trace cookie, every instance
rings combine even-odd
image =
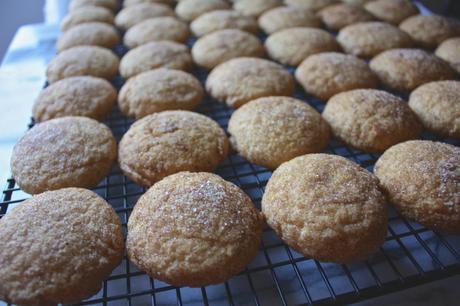
[[[269,10],[264,13],[259,17],[258,22],[259,26],[265,33],[270,34],[274,33],[280,30],[295,27],[313,27],[318,28],[322,26],[321,20],[310,11],[292,7],[281,6]]]
[[[258,32],[258,28],[257,21],[252,17],[244,16],[239,13],[232,10],[216,10],[201,15],[197,18],[190,24],[190,28],[194,35],[198,37],[202,36],[209,33],[219,30],[226,29],[239,29],[254,34]]]
[[[122,9],[117,15],[115,19],[115,24],[120,28],[125,30],[130,28],[139,23],[145,20],[156,17],[169,16],[175,16],[174,11],[168,6],[164,4],[158,3],[141,3],[129,6]]]
[[[119,41],[118,33],[114,27],[105,23],[97,22],[89,22],[74,26],[63,34],[57,41],[57,48],[58,52],[78,46],[83,46],[88,45],[104,47],[110,49],[112,49]]]
[[[71,0],[69,7],[69,11],[73,11],[82,7],[95,7],[93,6],[99,7],[103,7],[108,9],[112,11],[115,11],[118,7],[118,0]]]
[[[420,13],[416,5],[409,0],[376,0],[368,2],[364,5],[364,8],[378,19],[392,24],[397,25],[407,18]]]
[[[422,127],[417,118],[405,101],[398,97],[384,91],[371,89],[358,89],[337,94],[328,101],[322,115],[331,127],[334,135],[349,145],[366,152],[383,152],[388,148],[398,143],[419,138],[422,130]]]
[[[193,46],[191,51],[194,62],[200,66],[211,69],[220,64],[233,58],[240,57],[263,57],[265,54],[265,50],[259,38],[249,33],[236,29],[222,29],[208,34],[198,39]]]
[[[52,83],[62,79],[74,76],[82,76],[86,75],[98,77],[110,80],[118,73],[119,59],[114,53],[107,49],[95,46],[78,46],[65,50],[57,55],[49,64],[47,68],[46,74],[48,82]]]
[[[139,119],[153,113],[169,110],[181,109],[182,110],[191,110],[197,107],[201,103],[204,92],[200,82],[192,75],[183,71],[161,68],[139,74],[129,79],[121,88],[118,103],[120,109],[125,115]]]
[[[328,125],[316,110],[303,101],[288,97],[263,97],[249,102],[234,112],[231,117],[228,126],[228,131],[231,135],[230,140],[233,148],[242,156],[252,163],[272,169],[276,169],[279,165],[300,155],[322,151],[328,143],[330,138],[330,129]]]
[[[233,9],[238,12],[245,16],[259,17],[259,16],[268,10],[282,5],[282,0],[239,0],[233,4]]]
[[[90,190],[78,188],[67,188],[41,193],[21,203],[0,219],[0,234],[4,239],[1,244],[0,253],[2,264],[0,268],[0,299],[10,303],[25,305],[51,305],[76,303],[97,293],[101,288],[102,282],[122,260],[124,248],[121,222],[114,210],[106,201]]]
[[[97,120],[101,120],[111,111],[113,106],[117,99],[117,91],[109,82],[103,79],[89,76],[78,76],[64,79],[56,82],[47,87],[40,93],[35,102],[32,110],[33,116],[36,122],[41,122],[56,118],[68,116],[80,116],[89,117]]]
[[[317,11],[325,7],[339,2],[339,0],[286,0],[284,1],[287,5],[292,6],[298,8],[307,9],[313,11]]]
[[[168,68],[189,71],[192,67],[192,58],[188,49],[185,45],[170,41],[159,41],[145,44],[131,50],[125,54],[120,63],[120,74],[126,79],[143,72],[158,68]]]
[[[176,0],[124,0],[123,2],[123,6],[126,7],[134,5],[141,3],[161,3],[166,4],[170,6],[172,6],[176,4]]]
[[[291,96],[294,91],[295,84],[291,74],[280,65],[270,61],[262,59],[245,57],[240,57],[228,61],[221,64],[211,71],[206,81],[206,90],[212,97],[219,101],[224,102],[231,107],[237,108],[251,100],[261,97],[270,96]]]
[[[76,9],[68,14],[68,15],[64,17],[61,23],[61,30],[64,32],[75,26],[83,23],[92,22],[100,22],[109,24],[113,24],[114,20],[114,16],[111,11],[103,7],[86,6]]]
[[[370,61],[370,67],[379,78],[382,83],[387,87],[400,92],[408,92],[425,83],[441,80],[452,79],[455,77],[455,71],[445,62],[432,54],[420,49],[392,49],[381,53]]]
[[[359,22],[363,22],[370,21],[374,20],[374,17],[362,7],[344,3],[328,6],[320,10],[316,15],[320,16],[324,24],[331,30],[337,31],[349,25]]]
[[[167,176],[182,171],[190,171],[197,172],[204,171],[211,172],[226,158],[229,148],[228,139],[223,129],[213,120],[203,115],[193,112],[177,111],[166,111],[149,115],[135,122],[124,135],[119,145],[119,164],[124,174],[141,186],[150,186]]]
[[[458,52],[460,49],[460,37],[458,38],[453,38],[445,40],[444,42],[440,44],[438,48],[436,49],[435,54],[437,56],[449,63],[454,70],[459,74],[460,74],[460,52]]]
[[[374,171],[380,182],[381,186],[394,206],[404,217],[412,219],[433,230],[443,233],[460,234],[460,187],[459,183],[460,177],[460,148],[444,143],[418,140],[405,142],[392,147],[381,156],[376,163]]]
[[[301,85],[305,91],[325,101],[337,93],[354,89],[365,88],[376,88],[378,85],[378,80],[365,62],[353,56],[334,52],[326,52],[312,55],[306,58],[295,71],[295,76],[297,80]]]
[[[124,43],[127,47],[132,48],[154,41],[160,41],[165,40],[183,43],[189,38],[190,32],[187,24],[173,17],[168,16],[166,17],[158,17],[145,20],[130,28],[125,34],[124,39]]]
[[[384,22],[363,22],[350,25],[340,30],[337,39],[345,52],[362,58],[371,58],[386,50],[401,48],[409,48],[414,46],[414,43],[408,34],[402,31],[395,26]]]
[[[342,2],[349,4],[360,6],[364,6],[364,4],[372,0],[342,0]]]
[[[417,15],[404,20],[400,25],[400,29],[408,33],[418,45],[425,48],[434,49],[446,39],[460,35],[460,24],[457,22],[443,16],[435,15]]]
[[[334,37],[326,31],[319,29],[304,27],[297,27],[281,30],[271,35],[265,40],[265,45],[268,55],[273,59],[283,64],[294,66],[299,65],[304,59],[313,54],[331,51],[340,51],[340,47]]]
[[[18,141],[14,147],[11,159],[11,170],[18,186],[24,191],[31,194],[35,194],[50,190],[54,190],[67,187],[78,187],[91,188],[96,186],[102,179],[108,175],[117,156],[116,142],[109,128],[93,119],[82,117],[64,117],[49,120],[34,126]]]
[[[182,19],[187,21],[191,21],[195,19],[204,13],[216,10],[220,10],[231,9],[230,5],[226,1],[222,0],[183,0],[178,3],[175,9],[176,14]]]
[[[341,263],[347,263],[364,259],[377,250],[384,243],[387,229],[387,204],[384,196],[378,186],[378,181],[376,177],[355,163],[340,156],[325,154],[307,154],[285,163],[275,170],[267,185],[262,201],[262,211],[266,218],[267,223],[281,238],[290,247],[306,256],[317,260]]]
[[[129,258],[150,276],[176,286],[198,287],[221,283],[242,271],[255,256],[259,248],[262,232],[260,213],[256,209],[248,196],[237,186],[212,173],[202,173],[181,172],[165,178],[149,189],[138,201],[130,217],[128,224],[127,248]]]
[[[425,84],[419,87],[410,94],[409,105],[413,111],[417,114],[425,128],[436,133],[446,136],[460,138],[460,81],[439,81]]]

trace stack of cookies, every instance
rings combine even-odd
[[[410,0],[234,0],[124,0],[72,0],[56,48],[58,52],[46,71],[49,84],[38,96],[32,110],[35,124],[16,144],[11,161],[12,173],[21,190],[34,195],[0,220],[0,236],[5,237],[0,248],[0,298],[13,304],[40,305],[77,302],[98,292],[102,282],[120,262],[125,251],[121,222],[111,206],[92,191],[117,163],[128,180],[148,189],[135,206],[127,224],[126,251],[129,259],[151,276],[176,286],[199,287],[223,282],[243,270],[258,252],[264,223],[274,230],[287,245],[310,258],[343,264],[367,258],[386,241],[388,200],[401,214],[441,233],[460,234],[460,149],[452,144],[420,140],[423,129],[442,136],[460,139],[460,82],[455,80],[460,66],[460,24],[439,15],[422,16]],[[260,213],[242,189],[212,173],[230,154],[238,154],[252,163],[274,171],[262,200]],[[354,149],[371,153],[384,153],[376,163],[374,174],[344,157],[324,153],[332,137]],[[225,126],[195,111],[207,96],[235,111]],[[111,131],[102,121],[113,110],[135,120],[118,143]],[[308,101],[295,98],[296,81],[307,95]],[[318,99],[326,104],[321,114],[308,103]],[[125,80],[119,91],[112,85],[113,78]],[[196,72],[208,74],[203,85]],[[130,50],[118,53],[121,44]]]

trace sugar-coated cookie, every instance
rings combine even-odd
[[[417,6],[409,0],[376,0],[368,2],[363,7],[378,19],[392,24],[397,25],[407,18],[411,16],[415,15],[419,13]]]
[[[101,22],[109,24],[113,24],[114,20],[114,16],[111,11],[103,7],[86,6],[74,10],[64,17],[61,23],[61,30],[64,32],[75,26],[79,24],[90,22]]]
[[[449,63],[454,70],[459,74],[460,74],[460,37],[459,37],[448,39],[441,43],[435,52],[435,55],[439,57]]]
[[[233,9],[238,12],[245,16],[259,17],[262,14],[268,10],[282,5],[282,0],[238,0],[233,4]]]
[[[363,22],[370,21],[374,20],[374,17],[362,7],[344,3],[334,4],[335,5],[328,6],[320,10],[316,15],[320,16],[324,24],[331,30],[337,31],[349,25],[359,22]]]
[[[239,29],[253,34],[257,33],[258,29],[258,25],[256,20],[252,17],[248,16],[244,16],[237,12],[232,10],[215,10],[201,15],[197,18],[190,24],[190,28],[194,35],[199,37],[217,30],[228,29]]]
[[[175,16],[174,11],[167,5],[159,3],[141,3],[139,4],[133,5],[123,8],[117,15],[115,19],[115,23],[119,28],[124,29],[128,29],[141,22],[147,19],[158,17],[167,16]]]
[[[323,8],[328,6],[339,2],[339,0],[285,0],[285,3],[290,6],[292,6],[298,8],[307,9],[313,11],[317,11]]]
[[[318,28],[322,26],[321,20],[315,14],[308,10],[301,9],[294,7],[285,6],[281,6],[269,10],[262,14],[258,19],[258,23],[261,29],[267,34],[271,34],[277,31],[293,27],[313,27]]]
[[[106,23],[98,22],[89,22],[76,25],[64,33],[57,41],[57,48],[58,52],[74,47],[87,45],[92,46],[97,46],[112,49],[119,41],[119,36],[117,30],[113,26]]]
[[[108,9],[112,11],[114,11],[117,9],[119,1],[117,0],[71,0],[69,7],[69,11],[73,11],[82,7],[95,7],[93,6],[99,7],[103,7]]]
[[[183,0],[178,3],[175,9],[176,14],[182,19],[187,21],[191,21],[195,19],[204,13],[216,10],[221,10],[230,9],[231,7],[227,1],[221,0]]]

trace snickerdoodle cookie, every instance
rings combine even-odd
[[[214,31],[225,29],[239,29],[251,33],[257,33],[258,29],[258,25],[256,20],[252,17],[244,16],[239,13],[232,10],[216,10],[203,14],[197,18],[190,24],[190,28],[194,35],[198,37],[205,35]]]
[[[75,116],[52,119],[36,125],[32,128],[18,141],[14,147],[11,159],[11,168],[13,176],[21,189],[30,194],[34,194],[66,187],[81,187],[90,188],[96,186],[110,171],[117,154],[116,141],[109,128],[103,124],[93,119]]]
[[[168,6],[164,4],[158,3],[142,3],[133,5],[123,8],[117,15],[115,19],[115,24],[120,28],[126,30],[143,21],[150,18],[166,16],[175,16],[174,11]]]
[[[181,172],[167,177],[154,185],[139,199],[130,217],[128,224],[127,248],[129,258],[150,276],[176,286],[184,286],[197,287],[221,283],[240,272],[255,256],[259,248],[262,232],[262,218],[248,196],[237,186],[212,173],[201,173]]]
[[[295,76],[297,80],[307,92],[323,100],[327,100],[334,95],[341,92],[361,88],[374,88],[378,86],[378,80],[368,66],[366,62],[353,56],[334,52],[326,52],[309,56],[302,62],[295,72]]]
[[[157,68],[167,68],[183,70],[191,70],[193,63],[193,61],[188,48],[185,45],[169,41],[159,41],[145,44],[129,51],[122,59],[120,63],[120,74],[126,79],[143,72]]]
[[[411,16],[415,15],[419,13],[418,7],[409,0],[374,0],[376,1],[371,1],[365,4],[363,7],[378,19],[392,24],[397,25],[407,18]]]
[[[73,11],[82,7],[103,7],[109,9],[109,10],[114,11],[117,9],[119,1],[117,0],[72,0],[69,7],[69,11]]]
[[[221,10],[230,9],[231,7],[227,1],[221,0],[183,0],[178,3],[175,9],[176,14],[182,19],[187,21],[191,21],[195,19],[204,13],[216,10]]]
[[[249,102],[234,112],[229,120],[228,131],[231,135],[230,141],[233,147],[239,154],[255,164],[274,169],[284,162],[300,155],[322,151],[326,146],[330,137],[330,128],[317,111],[303,101],[288,97],[264,97]]]
[[[408,92],[425,83],[441,80],[451,79],[455,77],[455,73],[448,63],[432,54],[420,49],[393,49],[382,52],[370,61],[370,67],[386,87],[402,92]]]
[[[103,281],[122,260],[124,249],[122,227],[119,218],[113,209],[106,201],[90,190],[78,188],[67,188],[59,190],[44,192],[21,203],[0,219],[0,234],[2,238],[0,245],[0,254],[2,261],[0,268],[0,299],[13,304],[39,306],[76,303],[97,293],[100,289]]]
[[[326,27],[332,30],[338,31],[344,27],[358,22],[362,22],[371,21],[375,19],[372,15],[363,8],[362,7],[344,3],[340,3],[334,5],[328,6],[322,9],[317,13],[321,18]]]
[[[375,166],[374,172],[379,179],[382,188],[396,208],[403,216],[417,221],[427,227],[443,233],[460,234],[460,148],[445,143],[419,140],[421,141],[409,141],[394,146],[389,149],[380,157]]]
[[[32,113],[36,122],[41,122],[55,118],[69,116],[80,116],[89,117],[98,120],[102,120],[111,110],[117,98],[117,91],[109,82],[104,79],[88,76],[77,76],[68,78],[55,82],[43,90],[37,98],[33,106]]]
[[[295,85],[292,75],[280,65],[264,59],[241,57],[230,60],[219,65],[210,73],[206,82],[206,89],[209,94],[218,101],[225,102],[231,107],[237,108],[251,100],[261,97],[268,96],[290,96],[293,94]]]
[[[340,93],[332,97],[327,103],[322,115],[325,120],[329,123],[335,136],[351,146],[366,152],[382,152],[393,145],[405,141],[418,138],[423,129],[416,116],[411,110],[405,101],[398,97],[384,91],[371,89],[358,89],[351,91]]]
[[[167,176],[182,171],[212,171],[226,158],[229,148],[228,139],[223,129],[213,120],[203,115],[193,112],[177,111],[165,111],[149,115],[135,122],[124,135],[119,145],[119,164],[125,175],[142,186],[150,186]]]
[[[313,54],[331,51],[340,51],[340,47],[335,38],[330,34],[322,29],[318,29],[305,27],[295,27],[282,30],[270,35],[265,41],[265,45],[268,55],[273,59],[283,64],[294,66],[299,65],[304,59]]]
[[[118,73],[119,59],[113,52],[105,48],[94,46],[78,46],[65,50],[56,56],[49,64],[47,68],[46,75],[49,82],[52,83],[62,79],[74,76],[82,76],[86,75],[98,77],[110,80]]]
[[[342,2],[354,5],[363,6],[364,6],[364,4],[370,1],[373,1],[371,0],[342,0]]]
[[[408,48],[413,47],[414,43],[408,34],[404,32],[395,26],[384,22],[363,22],[350,25],[340,30],[337,39],[341,45],[345,52],[363,58],[371,58],[386,50],[400,48]]]
[[[459,74],[460,74],[460,37],[459,37],[448,39],[441,43],[435,52],[436,56],[437,56],[449,63],[454,70]]]
[[[100,22],[109,24],[113,24],[114,20],[114,16],[112,12],[104,7],[87,6],[76,9],[68,14],[61,22],[61,30],[66,31],[75,26],[79,24],[90,22]]]
[[[321,20],[311,12],[307,10],[291,7],[281,6],[269,10],[264,13],[259,17],[258,22],[259,26],[265,33],[270,34],[280,30],[289,28],[294,27],[315,27],[317,28],[321,27]]]
[[[89,22],[77,25],[65,32],[57,41],[57,48],[58,52],[74,47],[88,45],[104,47],[110,49],[112,49],[119,41],[119,36],[115,28],[111,25],[100,22]]]
[[[306,256],[319,260],[346,263],[364,259],[377,250],[384,243],[387,227],[387,204],[384,196],[378,187],[378,181],[376,177],[355,163],[340,156],[325,154],[308,154],[296,158],[283,164],[275,170],[267,185],[262,201],[262,211],[266,218],[268,224],[288,245]]]
[[[233,4],[234,10],[240,13],[245,16],[257,17],[268,10],[282,5],[282,0],[239,0]]]
[[[325,7],[339,2],[339,0],[285,0],[284,2],[288,5],[297,8],[307,9],[313,11],[317,11]]]
[[[123,2],[123,6],[126,7],[134,5],[141,3],[162,3],[171,6],[175,5],[177,1],[175,0],[124,0]]]
[[[164,17],[158,17],[145,20],[130,28],[125,34],[123,41],[127,47],[132,48],[154,41],[163,41],[161,40],[173,41],[183,43],[189,38],[190,32],[187,24],[174,17],[166,16]]]
[[[416,114],[427,129],[439,134],[453,137],[460,138],[460,81],[439,81],[425,84],[419,87],[410,94],[409,105]]]
[[[236,29],[225,29],[213,32],[198,39],[193,46],[191,51],[194,62],[200,66],[210,69],[230,59],[238,57],[263,57],[265,54],[265,49],[258,37],[252,34]]]

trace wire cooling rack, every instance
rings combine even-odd
[[[321,262],[305,257],[285,245],[270,228],[264,228],[262,244],[255,258],[244,271],[222,284],[200,288],[174,287],[148,276],[125,258],[104,283],[100,293],[77,305],[258,305],[302,305],[307,304],[324,305],[350,303],[386,294],[460,273],[460,236],[441,235],[403,218],[390,207],[388,229],[386,241],[376,254],[372,255],[368,260],[345,265]],[[215,172],[219,175],[241,187],[252,199],[258,209],[267,182],[271,175],[270,170],[250,163],[233,152]],[[146,191],[124,176],[118,166],[114,166],[110,175],[93,190],[106,199],[114,208],[121,219],[126,233],[126,224],[135,202]],[[379,155],[366,153],[349,147],[333,138],[325,152],[343,156],[358,163],[371,171]],[[233,110],[207,96],[197,111],[217,121],[223,128],[227,128],[227,124]],[[16,186],[14,179],[9,179],[0,204],[0,218],[17,204],[29,197]],[[127,118],[115,107],[106,120],[118,141],[134,121]],[[298,86],[295,97],[305,101],[322,113],[324,103],[308,95]],[[460,140],[442,139],[426,132],[422,138],[447,142],[459,146]],[[204,84],[208,72],[196,68],[193,73]],[[118,76],[113,82],[118,89],[122,86],[123,80]],[[122,45],[114,50],[121,56],[127,51]],[[189,46],[193,45],[195,39],[190,39]],[[294,68],[287,67],[291,73]]]

